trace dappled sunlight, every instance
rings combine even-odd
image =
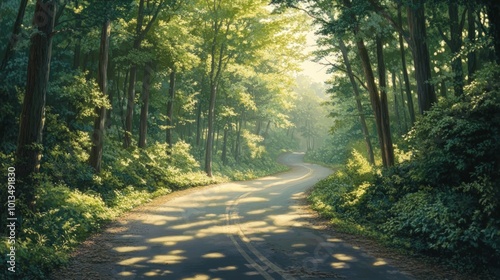
[[[248,203],[257,202],[266,202],[270,200],[265,198],[259,197],[246,197],[238,200],[238,204]]]
[[[148,238],[147,242],[156,243],[161,243],[167,246],[172,246],[180,242],[191,240],[194,238],[191,236],[177,235],[179,236],[165,236],[149,239]]]
[[[215,269],[211,269],[209,270],[210,272],[225,271],[232,271],[237,269],[237,267],[235,266],[227,266],[225,267],[219,267]]]
[[[171,228],[174,229],[188,229],[194,227],[199,227],[204,226],[211,225],[215,223],[215,221],[209,220],[201,220],[203,221],[199,221],[190,223],[181,224],[172,226]]]
[[[124,246],[120,247],[114,247],[113,250],[120,253],[132,252],[137,251],[141,251],[146,250],[149,248],[146,246]]]
[[[119,265],[127,266],[134,265],[141,262],[145,261],[149,258],[145,257],[132,257],[118,262]]]
[[[163,264],[176,264],[182,262],[182,261],[187,259],[187,258],[182,256],[176,255],[166,254],[168,255],[154,255],[152,259],[148,261],[148,263]]]
[[[292,200],[304,199],[304,191],[290,189],[293,184],[276,184],[268,178],[262,181],[263,187],[257,187],[255,182],[236,184],[224,184],[215,189],[205,191],[194,196],[181,197],[155,209],[154,214],[147,216],[140,212],[128,226],[142,230],[144,226],[150,233],[143,236],[128,233],[122,234],[131,238],[143,237],[140,245],[123,244],[112,249],[120,255],[120,261],[116,263],[126,269],[118,274],[122,278],[193,279],[251,279],[263,277],[269,279],[289,279],[285,267],[291,267],[302,273],[306,269],[312,273],[328,271],[343,271],[356,268],[362,263],[371,263],[373,267],[385,264],[381,259],[364,260],[359,255],[351,254],[341,250],[342,240],[334,237],[319,236],[309,232],[303,232],[300,228],[309,227],[309,215],[303,214],[302,207]],[[360,248],[349,247],[350,252]]]
[[[224,254],[216,252],[212,252],[214,253],[208,253],[201,256],[203,258],[224,258],[225,256]]]
[[[255,215],[262,214],[269,211],[269,209],[260,209],[256,210],[250,211],[245,214],[249,215]]]
[[[333,257],[341,261],[357,261],[357,259],[355,257],[349,256],[345,254],[333,254]]]
[[[182,280],[213,280],[215,279],[211,279],[210,276],[203,274],[198,274],[193,277],[182,278]]]
[[[172,273],[172,272],[168,270],[164,270],[156,269],[155,270],[144,273],[144,276],[153,277],[164,276]]]
[[[344,262],[333,262],[330,264],[332,268],[337,269],[345,269],[350,267],[349,264],[348,264]]]
[[[375,266],[382,266],[387,265],[387,263],[384,259],[378,258],[377,258],[375,262],[372,264]]]
[[[328,237],[327,242],[334,242],[332,243],[340,242],[344,242],[340,239],[336,238],[329,238]]]

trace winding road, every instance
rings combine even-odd
[[[138,210],[120,220],[116,226],[104,233],[105,237],[90,241],[85,252],[76,257],[79,268],[69,268],[59,276],[63,279],[177,279],[181,280],[196,279],[219,279],[233,280],[258,279],[411,279],[409,276],[388,265],[384,259],[372,257],[362,250],[316,228],[309,223],[310,213],[301,205],[307,189],[332,172],[321,166],[302,162],[303,154],[291,153],[283,156],[281,161],[291,167],[289,171],[250,181],[225,183],[187,193],[158,204]]]

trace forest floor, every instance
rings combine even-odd
[[[307,201],[307,192],[290,189],[291,182],[283,186],[261,187],[258,183],[270,182],[263,177],[262,181],[254,180],[252,192],[248,192],[248,184],[242,192],[232,195],[238,185],[230,185],[231,193],[221,185],[198,187],[180,191],[160,197],[123,215],[86,241],[74,252],[68,266],[54,271],[51,279],[59,280],[74,279],[141,279],[146,278],[171,279],[260,279],[253,268],[258,267],[267,268],[259,274],[266,279],[317,279],[368,279],[360,277],[357,265],[363,265],[361,259],[368,257],[372,260],[383,260],[382,270],[371,265],[369,273],[395,273],[390,279],[450,279],[463,280],[496,278],[486,274],[466,274],[442,265],[434,264],[423,258],[405,254],[381,245],[372,239],[338,232],[328,221],[309,208]],[[362,253],[348,253],[355,259],[360,259],[359,264],[347,261],[347,269],[331,269],[336,264],[345,264],[338,261],[340,253],[334,261],[330,250],[344,250],[338,247],[324,247],[325,240],[344,244]],[[258,212],[272,211],[277,205],[286,205],[277,212],[260,217]],[[317,265],[312,263],[316,270],[312,273],[305,260],[313,258]],[[175,207],[192,202],[194,206],[187,211]],[[274,196],[282,200],[270,201],[268,206],[261,198]],[[227,202],[227,197],[239,197],[234,201],[241,200],[239,206]],[[157,274],[161,270],[168,273],[164,277]],[[229,229],[240,227],[240,233]],[[230,222],[232,214],[239,216]],[[154,239],[161,239],[161,243],[154,243]],[[174,221],[173,216],[181,217]],[[204,259],[199,256],[211,256]],[[249,264],[255,262],[252,269]],[[274,262],[278,267],[272,268]],[[141,240],[133,239],[140,236]]]

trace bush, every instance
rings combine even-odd
[[[354,152],[345,168],[316,185],[310,197],[314,207],[330,217],[353,222],[385,235],[384,240],[390,240],[396,245],[404,244],[409,250],[449,260],[460,269],[480,269],[485,265],[499,265],[500,253],[500,82],[497,78],[500,74],[500,66],[488,66],[477,74],[475,81],[465,89],[465,95],[459,98],[446,100],[437,104],[418,121],[407,138],[411,150],[407,152],[399,151],[401,160],[398,165],[380,172],[370,167],[359,153]]]

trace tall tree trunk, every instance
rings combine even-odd
[[[145,148],[147,144],[147,133],[148,121],[149,101],[150,93],[151,77],[153,70],[150,63],[146,63],[144,70],[142,88],[142,102],[140,120],[139,137],[138,148]]]
[[[207,128],[208,126],[207,137],[205,155],[205,170],[208,176],[212,178],[212,161],[213,139],[213,133],[215,114],[215,108],[217,89],[214,81],[210,87],[210,95],[209,104],[208,117],[207,122],[208,120]]]
[[[380,82],[382,96],[380,97],[375,83],[375,79],[367,50],[363,40],[359,35],[359,30],[355,29],[353,31],[356,38],[356,45],[363,69],[370,97],[371,103],[375,118],[375,122],[377,130],[377,134],[379,141],[384,167],[392,166],[394,161],[393,156],[393,152],[392,141],[390,132],[390,128],[388,124],[387,98],[384,92],[385,90],[385,69],[380,69],[379,68],[379,73],[384,73],[384,77],[381,77]],[[385,65],[383,61],[383,56],[377,55],[379,67],[381,66],[385,68]],[[343,0],[344,5],[348,8],[352,7],[351,0]],[[357,21],[355,15],[351,15],[353,22]],[[377,36],[377,52],[379,47],[379,39]]]
[[[499,18],[500,12],[500,3],[497,1],[493,1],[485,0],[486,4],[487,12],[489,23],[491,36],[493,37],[493,44],[495,52],[495,60],[497,64],[500,64],[500,16]]]
[[[227,165],[227,146],[228,130],[228,126],[227,124],[224,128],[223,141],[222,154],[221,159],[224,166]]]
[[[124,147],[127,148],[131,146],[132,140],[133,118],[134,109],[135,105],[135,88],[137,72],[137,66],[134,62],[130,67],[130,71],[127,104],[127,109],[125,125],[124,142]],[[144,4],[145,0],[140,0],[139,5],[135,37],[133,45],[133,50],[139,50],[141,45],[142,39],[144,35],[142,29],[144,18]]]
[[[405,103],[405,99],[404,95],[405,95],[403,88],[403,82],[401,78],[401,76],[398,77],[400,91],[400,95],[402,104],[401,109],[402,107],[402,112],[404,120],[404,133],[408,132],[409,131],[408,126],[408,120],[404,104]]]
[[[468,36],[469,44],[474,45],[476,42],[476,31],[474,11],[474,5],[469,5],[467,13],[468,25]],[[475,50],[471,50],[468,54],[467,64],[468,68],[468,81],[470,84],[473,80],[473,76],[477,68],[477,59],[476,52]]]
[[[201,124],[202,107],[202,103],[201,100],[199,100],[197,105],[196,120],[196,146],[200,146],[201,142],[202,127]]]
[[[342,39],[340,37],[339,41],[339,45],[347,72],[353,91],[355,97],[361,128],[364,138],[367,150],[368,159],[371,164],[375,164],[373,149],[368,129],[365,118],[365,115],[362,104],[358,86],[355,80],[350,61],[348,55],[347,49]]]
[[[406,58],[403,37],[403,33],[402,35],[400,31],[399,36],[399,43],[401,59],[402,67],[402,71],[404,80],[407,103],[407,104],[411,125],[409,126],[413,126],[416,120],[414,107],[409,78],[408,72],[408,68],[406,62]],[[401,5],[398,5],[398,24],[402,29],[402,24]]]
[[[94,169],[96,173],[100,173],[101,169],[102,158],[104,139],[106,116],[107,115],[105,107],[99,107],[95,109],[97,116],[94,121],[94,129],[92,139],[92,146],[89,159],[89,163]],[[105,97],[107,94],[107,69],[108,65],[109,43],[111,28],[111,23],[109,19],[104,22],[102,27],[99,58],[98,79],[99,88]]]
[[[449,46],[453,57],[451,63],[453,74],[453,78],[454,82],[453,84],[455,96],[459,96],[463,95],[463,91],[464,83],[462,62],[459,54],[461,50],[462,44],[462,31],[460,27],[458,7],[458,3],[453,1],[448,3],[448,11],[450,19],[450,32],[451,38]]]
[[[173,112],[174,108],[175,90],[175,80],[176,74],[175,70],[172,70],[169,77],[169,96],[167,104],[167,120],[166,141],[168,148],[167,153],[170,154],[173,143],[172,135],[173,127]]]
[[[430,109],[433,103],[435,103],[437,100],[433,85],[430,83],[431,79],[430,58],[427,43],[425,20],[424,0],[410,0],[409,6],[407,7],[408,23],[412,45],[412,49],[415,71],[415,75],[417,83],[417,89],[419,108],[420,113],[422,114]]]
[[[380,92],[380,98],[381,120],[383,136],[384,154],[383,159],[385,167],[389,167],[394,165],[394,155],[392,143],[392,139],[390,127],[389,112],[388,108],[387,91],[386,73],[384,57],[383,52],[383,45],[382,40],[378,35],[376,39],[377,51],[377,61],[379,78]]]
[[[216,97],[222,71],[223,56],[225,48],[225,44],[221,42],[220,46],[217,46],[218,43],[217,38],[219,35],[221,22],[215,21],[214,26],[214,35],[211,48],[210,82],[210,96],[207,123],[207,138],[205,154],[205,170],[208,176],[212,178],[212,164],[214,132],[215,110]],[[229,23],[226,28],[229,29]]]
[[[49,77],[52,45],[52,34],[54,26],[56,7],[56,1],[47,1],[37,0],[33,19],[33,23],[37,31],[31,37],[27,75],[26,90],[23,103],[22,113],[20,119],[20,125],[16,156],[16,177],[19,179],[17,189],[21,201],[32,208],[35,197],[35,186],[38,184],[33,183],[31,175],[39,172],[41,155],[43,147],[42,140],[42,133],[44,125],[46,95]]]
[[[124,147],[127,148],[131,146],[132,142],[132,133],[133,119],[133,115],[135,104],[135,85],[137,73],[137,65],[131,65],[129,72],[129,78],[128,82],[129,82],[127,94],[127,107],[125,119]]]
[[[75,47],[74,45],[73,65],[73,69],[78,69],[80,65],[81,53],[81,34],[78,34],[76,40]],[[78,12],[78,14],[75,14],[75,26],[76,32],[79,32],[81,28],[82,20],[81,21],[81,16]],[[75,6],[78,10],[79,8],[79,2],[75,0]]]
[[[4,71],[10,59],[14,54],[16,45],[19,40],[19,38],[21,31],[21,27],[24,17],[26,8],[28,1],[26,0],[21,0],[20,5],[16,19],[14,24],[12,33],[9,39],[2,62],[0,65],[0,72]],[[51,15],[52,18],[56,15]]]
[[[234,158],[237,163],[239,163],[240,158],[241,144],[241,133],[243,125],[244,117],[243,113],[242,113],[238,124],[238,128],[236,138],[234,152]]]
[[[399,105],[398,96],[397,86],[396,81],[396,76],[394,72],[391,72],[392,83],[394,102],[394,110],[396,117],[398,123],[399,135],[403,135],[403,128],[402,119],[400,115]]]
[[[271,122],[271,120],[268,120],[268,123],[267,123],[265,131],[263,135],[263,136],[265,140],[268,136]],[[288,135],[289,129],[288,131],[287,129],[287,137]]]

